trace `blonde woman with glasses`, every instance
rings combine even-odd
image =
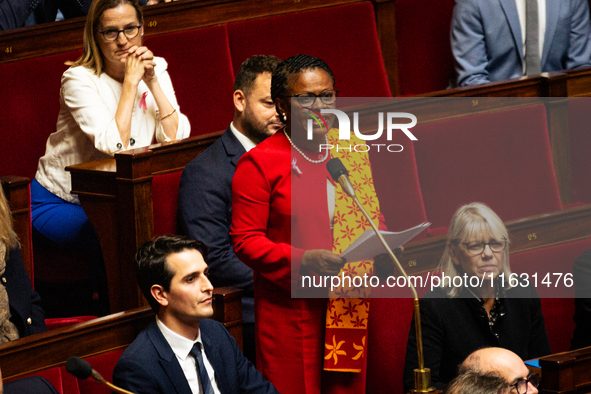
[[[458,367],[466,357],[476,350],[485,347],[502,347],[512,351],[525,360],[540,357],[551,353],[538,294],[533,284],[520,279],[509,280],[512,275],[509,262],[509,234],[501,219],[487,206],[481,203],[473,203],[460,207],[453,216],[449,230],[446,247],[438,267],[442,278],[441,285],[428,292],[420,301],[425,367],[431,369],[432,382],[437,389],[441,389],[456,376]],[[413,369],[418,368],[414,320],[409,333],[404,374],[404,388],[407,393],[413,385]]]

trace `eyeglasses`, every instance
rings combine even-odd
[[[526,394],[528,389],[528,383],[531,383],[533,387],[537,388],[539,385],[539,374],[535,373],[529,375],[527,379],[525,378],[521,378],[516,381],[517,382],[510,386],[515,388],[518,394]]]
[[[322,91],[319,95],[317,95],[311,92],[305,92],[297,94],[293,96],[302,107],[306,108],[310,108],[314,105],[316,98],[320,98],[321,101],[326,105],[331,105],[335,103],[337,96],[339,92],[338,90],[331,89]]]
[[[102,34],[105,40],[110,42],[115,41],[118,39],[120,33],[123,33],[127,39],[131,39],[135,38],[138,34],[141,27],[141,25],[137,26],[129,26],[121,30],[111,29],[104,31],[97,31]]]
[[[501,240],[493,240],[489,242],[484,242],[480,241],[465,243],[468,253],[472,255],[478,255],[484,252],[486,245],[488,245],[492,252],[500,252],[504,250],[508,241],[505,238]]]

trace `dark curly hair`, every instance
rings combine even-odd
[[[334,86],[335,81],[334,76],[330,68],[322,59],[302,54],[298,54],[280,62],[272,76],[271,85],[271,97],[275,103],[277,98],[284,98],[288,96],[288,87],[290,75],[300,73],[306,70],[321,69],[328,73],[331,78]],[[285,120],[280,116],[281,121],[285,123]],[[277,107],[277,111],[280,115],[281,113]]]

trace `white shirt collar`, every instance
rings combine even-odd
[[[233,123],[231,121],[230,128],[234,135],[238,140],[244,148],[247,153],[249,151],[257,145],[255,142],[254,142],[244,134],[237,130]]]
[[[171,347],[173,351],[180,359],[184,361],[188,357],[191,350],[196,342],[203,344],[201,340],[200,329],[198,332],[197,338],[193,341],[186,338],[176,333],[170,329],[156,316],[156,321],[159,328],[165,338]]]

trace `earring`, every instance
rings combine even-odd
[[[286,113],[282,113],[284,121],[287,121],[287,118]]]

